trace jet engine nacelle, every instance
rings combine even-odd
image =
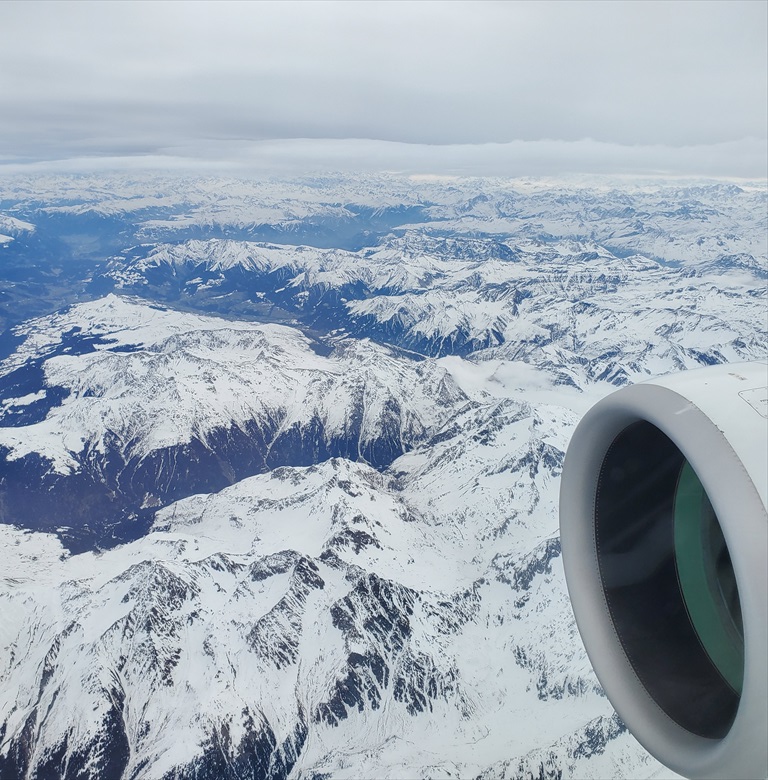
[[[592,665],[613,706],[640,743],[655,757],[674,771],[691,778],[755,779],[768,777],[768,414],[768,364],[746,363],[688,371],[626,387],[601,400],[585,415],[573,435],[564,464],[560,497],[561,542],[567,583],[577,623]]]

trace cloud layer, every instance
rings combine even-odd
[[[435,174],[455,176],[558,177],[583,174],[648,176],[652,177],[681,176],[703,178],[765,179],[768,168],[768,153],[765,142],[753,139],[709,145],[680,147],[656,146],[625,146],[591,140],[571,142],[546,140],[500,144],[458,144],[444,145],[412,144],[364,139],[279,139],[254,142],[198,142],[185,146],[176,146],[145,154],[126,155],[78,156],[55,160],[10,162],[0,165],[0,175],[39,171],[67,173],[125,170],[168,170],[250,176],[262,174],[297,175],[328,171],[391,172],[405,174]]]
[[[441,172],[459,168],[470,174],[498,168],[506,175],[584,171],[667,172],[764,177],[767,103],[766,4],[761,2],[571,2],[390,2],[206,3],[0,2],[0,24],[5,34],[0,56],[0,158],[4,164],[91,158],[179,163],[329,167],[331,163],[412,170],[421,161]]]

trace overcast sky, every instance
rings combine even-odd
[[[580,173],[661,173],[748,177],[766,177],[768,94],[768,4],[763,0],[694,0],[482,2],[238,2],[4,2],[0,3],[0,170],[15,171],[32,164],[62,170],[120,167],[228,167],[233,170],[382,169],[427,173],[526,175]]]

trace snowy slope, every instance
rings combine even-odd
[[[307,468],[284,468],[244,480],[216,494],[191,497],[163,509],[148,536],[105,553],[68,556],[46,536],[7,529],[8,542],[40,546],[5,591],[3,611],[16,619],[5,628],[6,655],[0,709],[6,732],[0,767],[9,774],[67,766],[88,776],[161,777],[388,777],[493,776],[501,766],[575,766],[581,777],[599,777],[606,766],[620,767],[624,777],[641,776],[655,766],[613,721],[579,644],[564,588],[552,512],[563,442],[577,415],[559,406],[526,402],[476,386],[477,419],[457,420],[426,445],[399,458],[385,474],[340,458]],[[548,387],[544,376],[532,392],[582,404],[578,394]],[[47,569],[44,587],[37,580],[35,568]],[[584,747],[601,760],[591,769]],[[553,756],[539,747],[552,743]]]
[[[125,442],[129,452],[142,456],[166,446],[189,442],[195,436],[203,437],[219,428],[259,421],[286,432],[320,419],[328,439],[350,435],[351,426],[358,424],[361,456],[387,428],[386,415],[396,407],[403,407],[396,434],[399,446],[407,446],[445,416],[445,410],[417,394],[434,391],[446,404],[460,401],[461,392],[445,385],[449,378],[432,364],[397,360],[387,350],[369,342],[339,342],[326,357],[313,350],[311,342],[297,330],[275,325],[258,325],[181,313],[136,301],[112,296],[91,303],[78,305],[66,313],[34,322],[14,332],[26,340],[0,367],[0,375],[7,377],[21,366],[40,360],[47,388],[63,388],[67,393],[59,405],[51,408],[44,420],[24,426],[24,436],[16,436],[11,428],[0,429],[0,446],[9,447],[11,459],[35,451],[52,461],[52,468],[62,472],[78,468],[72,458],[87,443],[90,450],[104,451],[107,432]],[[67,339],[82,334],[82,352]],[[20,399],[9,398],[5,404],[12,406]]]
[[[235,292],[293,311],[318,327],[331,324],[357,337],[369,337],[427,355],[465,354],[523,360],[540,367],[560,367],[577,384],[606,378],[618,385],[665,370],[688,368],[710,363],[761,358],[767,353],[763,315],[768,300],[764,278],[748,266],[664,265],[643,255],[619,256],[594,241],[469,238],[436,238],[416,230],[385,240],[380,246],[354,252],[224,240],[194,241],[151,248],[118,265],[109,273],[119,287],[145,295],[174,286],[176,296],[187,304],[206,307],[225,306]]]
[[[3,495],[3,521],[43,529],[69,527],[76,537],[85,524],[105,544],[131,535],[130,524],[170,501],[196,492],[217,490],[241,478],[282,465],[312,464],[337,455],[383,467],[425,437],[468,401],[446,371],[432,363],[398,359],[388,349],[366,341],[337,341],[333,347],[313,343],[296,329],[202,317],[115,296],[110,296],[16,328],[13,335],[22,340],[15,352],[0,365],[0,384],[3,390],[0,447],[5,464],[0,484]],[[29,490],[41,483],[45,488],[30,499]]]
[[[0,214],[0,245],[7,244],[13,241],[15,237],[33,232],[36,229],[34,225],[16,218]]]
[[[360,241],[364,233],[379,235],[411,224],[446,235],[526,236],[530,238],[591,240],[624,254],[641,254],[664,263],[700,264],[740,258],[765,273],[766,190],[765,181],[733,183],[590,179],[561,181],[404,177],[393,175],[336,175],[260,180],[173,177],[149,175],[12,177],[1,182],[9,216],[35,223],[34,214],[92,224],[94,217],[133,225],[140,241],[179,240],[192,237],[265,235],[265,227],[289,244],[300,243],[295,237],[315,235],[323,246],[337,247]]]

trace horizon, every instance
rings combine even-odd
[[[603,2],[427,3],[399,2],[124,3],[68,2],[0,3],[0,21],[8,37],[0,61],[9,78],[0,84],[0,96],[6,109],[0,121],[0,174],[153,170],[289,175],[325,171],[395,171],[403,175],[530,177],[604,175],[762,180],[768,177],[768,4],[756,2]]]

